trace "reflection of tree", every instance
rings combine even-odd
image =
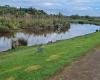
[[[46,34],[55,32],[58,33],[64,33],[70,29],[70,25],[68,26],[64,26],[58,25],[60,26],[54,26],[56,27],[50,26],[42,28],[28,29],[23,29],[23,32],[27,34],[33,34],[34,33],[36,35],[46,35]]]
[[[59,25],[57,26],[53,27],[55,26],[50,26],[41,28],[27,29],[20,30],[22,31],[20,32],[26,34],[26,36],[27,42],[30,36],[30,34],[41,35],[45,35],[45,36],[49,33],[55,33],[53,32],[58,33],[64,33],[70,29],[70,25],[68,26],[63,26]],[[10,31],[6,32],[0,32],[0,37],[13,38],[15,37],[15,33],[19,32],[21,31]]]
[[[15,31],[8,31],[6,32],[0,32],[0,37],[5,37],[9,38],[14,37]]]

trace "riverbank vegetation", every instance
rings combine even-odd
[[[19,8],[11,7],[7,5],[5,6],[0,6],[0,30],[4,30],[7,29],[5,30],[12,29],[37,29],[48,28],[59,27],[63,27],[68,26],[69,28],[69,22],[67,22],[67,20],[60,12],[59,15],[49,15],[42,10],[37,10],[33,8]]]
[[[73,15],[69,17],[68,16],[68,20],[71,24],[72,23],[85,24],[89,24],[100,25],[100,17],[95,17],[85,16]]]
[[[44,80],[52,75],[56,72],[60,70],[60,69],[64,67],[64,65],[68,65],[74,61],[80,58],[80,56],[86,55],[84,54],[89,50],[90,50],[97,45],[100,44],[100,32],[96,32],[96,33],[91,34],[83,36],[84,37],[79,37],[68,40],[60,41],[56,43],[41,46],[42,48],[42,52],[37,52],[37,48],[39,47],[19,47],[13,50],[10,50],[6,52],[1,52],[0,55],[0,80]]]

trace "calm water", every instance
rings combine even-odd
[[[62,40],[69,39],[75,37],[84,35],[96,32],[96,30],[100,30],[100,26],[93,25],[87,24],[71,24],[69,29],[65,28],[65,29],[59,32],[58,29],[56,32],[56,30],[53,32],[46,32],[48,33],[43,32],[46,34],[38,34],[38,35],[35,33],[34,32],[32,33],[18,32],[14,34],[14,36],[9,37],[2,35],[0,38],[0,52],[5,51],[9,49],[11,49],[12,43],[11,38],[14,38],[12,37],[19,39],[25,39],[27,42],[28,43],[27,46],[31,46],[35,45],[46,44],[52,42],[56,42],[58,40]]]

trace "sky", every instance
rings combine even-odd
[[[65,15],[77,15],[75,14],[82,15],[96,16],[100,16],[100,0],[0,0],[0,4],[1,6],[4,5],[8,5],[16,7],[32,7],[37,9],[41,9],[45,11],[50,14],[58,14],[60,12]]]

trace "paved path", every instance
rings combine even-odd
[[[98,48],[95,48],[91,51],[85,56],[83,57],[78,61],[77,61],[70,66],[71,67],[66,67],[59,73],[58,73],[54,76],[47,80],[100,80],[100,47],[96,47]]]

